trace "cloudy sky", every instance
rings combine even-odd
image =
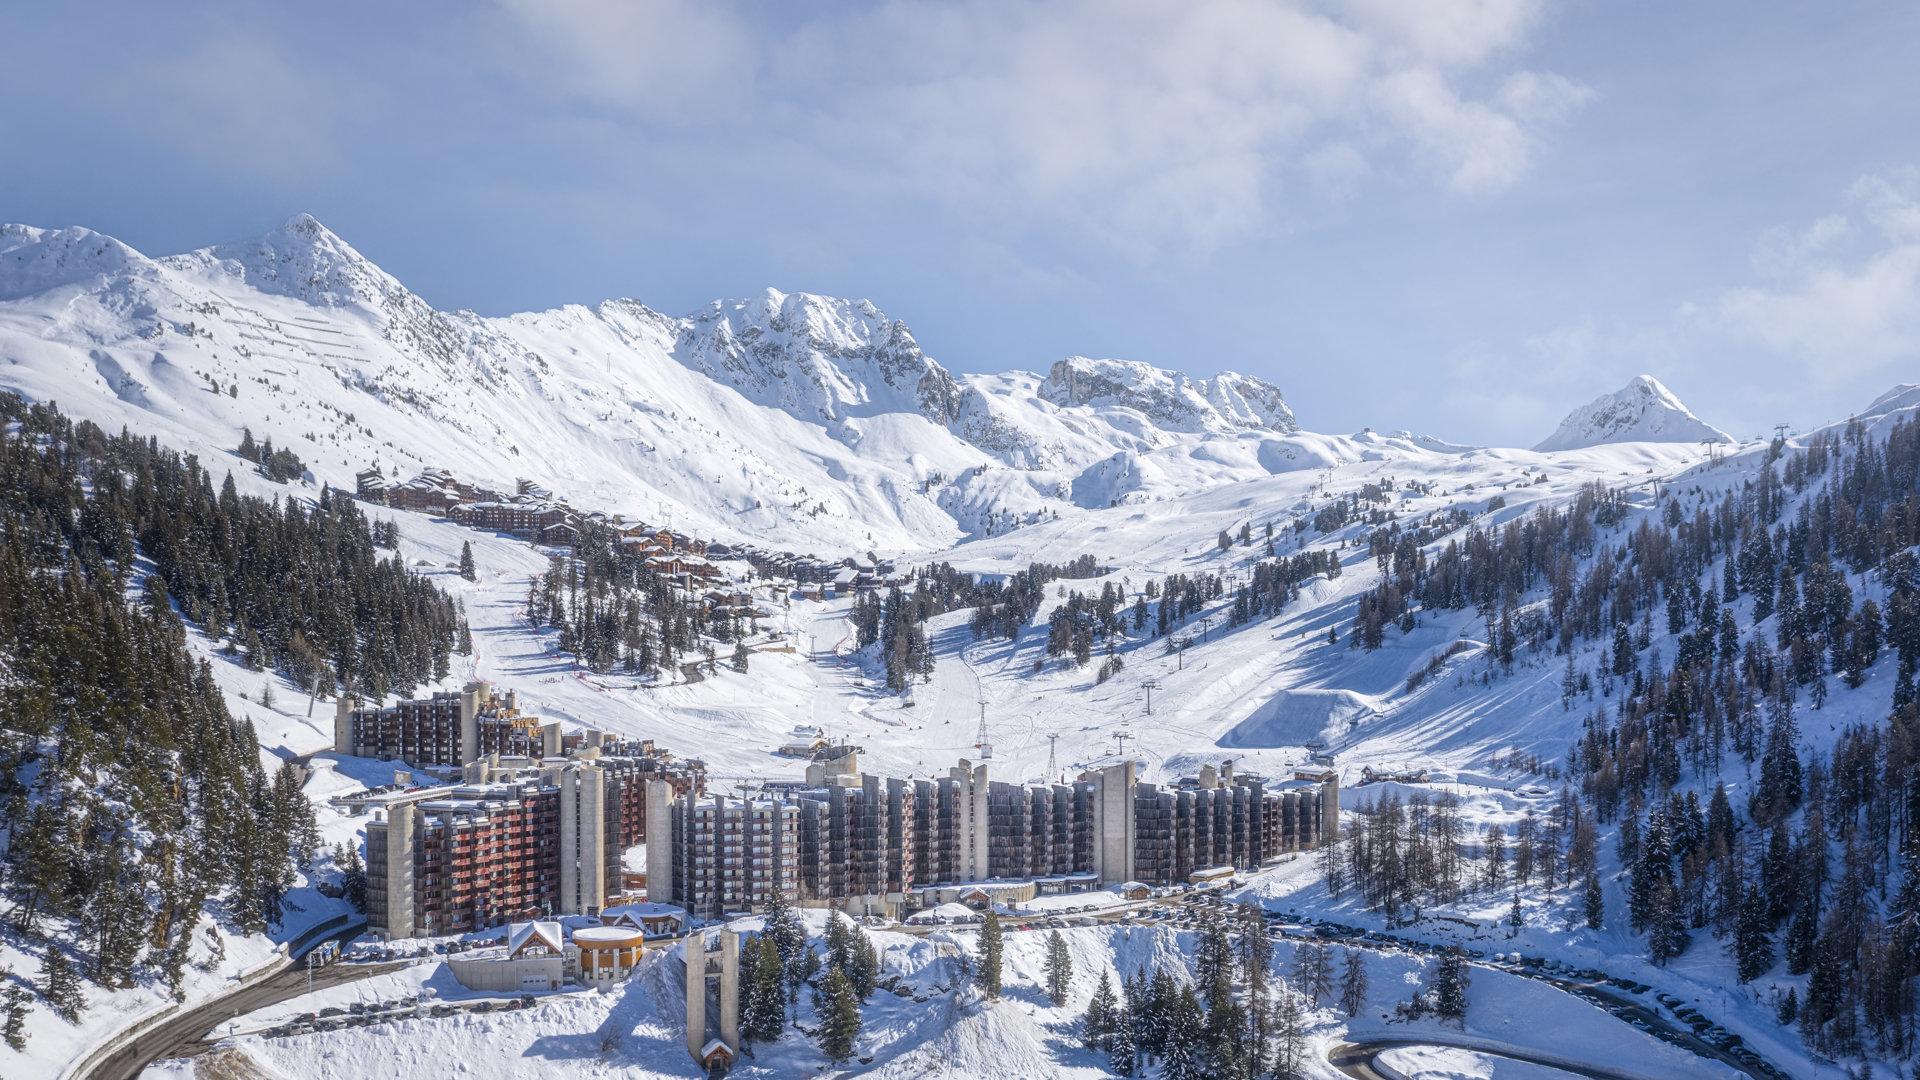
[[[1135,358],[1200,374],[1232,368],[1272,379],[1314,430],[1407,427],[1463,441],[1532,444],[1570,407],[1650,370],[1703,415],[1740,434],[1845,416],[1891,384],[1920,376],[1920,5],[1527,0],[1203,2],[915,0],[843,5],[662,0],[500,0],[494,3],[72,4],[1,14],[0,220],[89,225],[155,255],[264,231],[296,211],[310,211],[435,304],[496,313],[625,295],[675,313],[767,286],[868,298],[910,325],[930,353],[957,370],[1040,369],[1068,353]]]

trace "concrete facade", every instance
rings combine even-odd
[[[716,984],[717,1000],[718,1039],[725,1044],[729,1059],[737,1053],[741,1045],[739,1029],[739,963],[740,935],[729,926],[716,931],[697,933],[685,939],[681,946],[686,972],[686,1043],[689,1054],[704,1066],[711,1052],[708,1028],[709,983]]]
[[[608,896],[606,787],[601,768],[590,762],[580,762],[553,771],[553,780],[559,791],[559,901],[561,911],[596,915]]]

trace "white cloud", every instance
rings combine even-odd
[[[1504,69],[1543,16],[1540,0],[1463,0],[1409,5],[1379,0],[1337,5],[1319,0],[1207,0],[1175,5],[1139,0],[892,0],[850,12],[792,11],[790,20],[746,19],[725,5],[657,0],[636,7],[605,0],[498,0],[557,60],[561,88],[593,105],[626,110],[643,123],[694,116],[713,123],[716,141],[760,140],[770,129],[915,195],[971,210],[992,221],[1045,229],[1063,223],[1139,253],[1216,246],[1272,219],[1291,190],[1343,193],[1372,174],[1410,168],[1452,192],[1476,196],[1501,191],[1523,177],[1544,135],[1585,101],[1585,90],[1555,73]]]
[[[1769,231],[1756,246],[1753,261],[1768,282],[1726,291],[1701,312],[1735,339],[1800,361],[1808,377],[1829,381],[1856,377],[1920,356],[1920,169],[1865,175],[1848,188],[1842,212],[1823,216],[1804,228]]]
[[[498,0],[504,10],[530,34],[534,45],[559,62],[528,69],[528,77],[555,81],[593,102],[624,108],[652,120],[682,123],[709,120],[751,96],[757,70],[759,43],[743,16],[721,4],[689,0]]]

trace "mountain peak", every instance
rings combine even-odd
[[[151,269],[151,260],[115,238],[84,227],[43,228],[21,224],[0,224],[0,300],[18,299],[64,285],[105,276]]]
[[[753,299],[717,300],[688,319],[675,353],[690,367],[739,390],[750,399],[806,419],[825,421],[895,409],[913,410],[942,425],[952,421],[959,407],[959,388],[948,372],[923,352],[904,323],[887,317],[868,300],[849,300],[808,293],[788,293],[770,287]]]
[[[258,238],[219,244],[165,260],[177,269],[196,269],[234,277],[263,292],[287,296],[325,307],[359,306],[377,310],[389,296],[406,291],[401,284],[313,216],[302,211]]]
[[[1041,396],[1062,406],[1115,407],[1133,409],[1167,430],[1224,432],[1264,428],[1287,433],[1298,429],[1294,416],[1277,387],[1257,378],[1230,372],[1196,380],[1180,372],[1164,369],[1140,361],[1072,356],[1054,363],[1040,387]]]
[[[1633,378],[1625,386],[1569,413],[1553,435],[1533,448],[1537,451],[1548,452],[1627,442],[1732,442],[1731,436],[1699,419],[1658,378],[1644,373]]]

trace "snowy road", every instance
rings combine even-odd
[[[1466,1038],[1456,1041],[1430,1036],[1419,1038],[1380,1040],[1338,1044],[1328,1052],[1327,1061],[1347,1076],[1360,1080],[1400,1080],[1401,1073],[1377,1066],[1376,1059],[1385,1052],[1397,1049],[1435,1047],[1452,1047],[1474,1051],[1481,1055],[1537,1065],[1571,1076],[1587,1077],[1591,1080],[1654,1080],[1641,1073],[1618,1071],[1601,1066],[1578,1064],[1518,1047],[1495,1047],[1482,1039]]]

